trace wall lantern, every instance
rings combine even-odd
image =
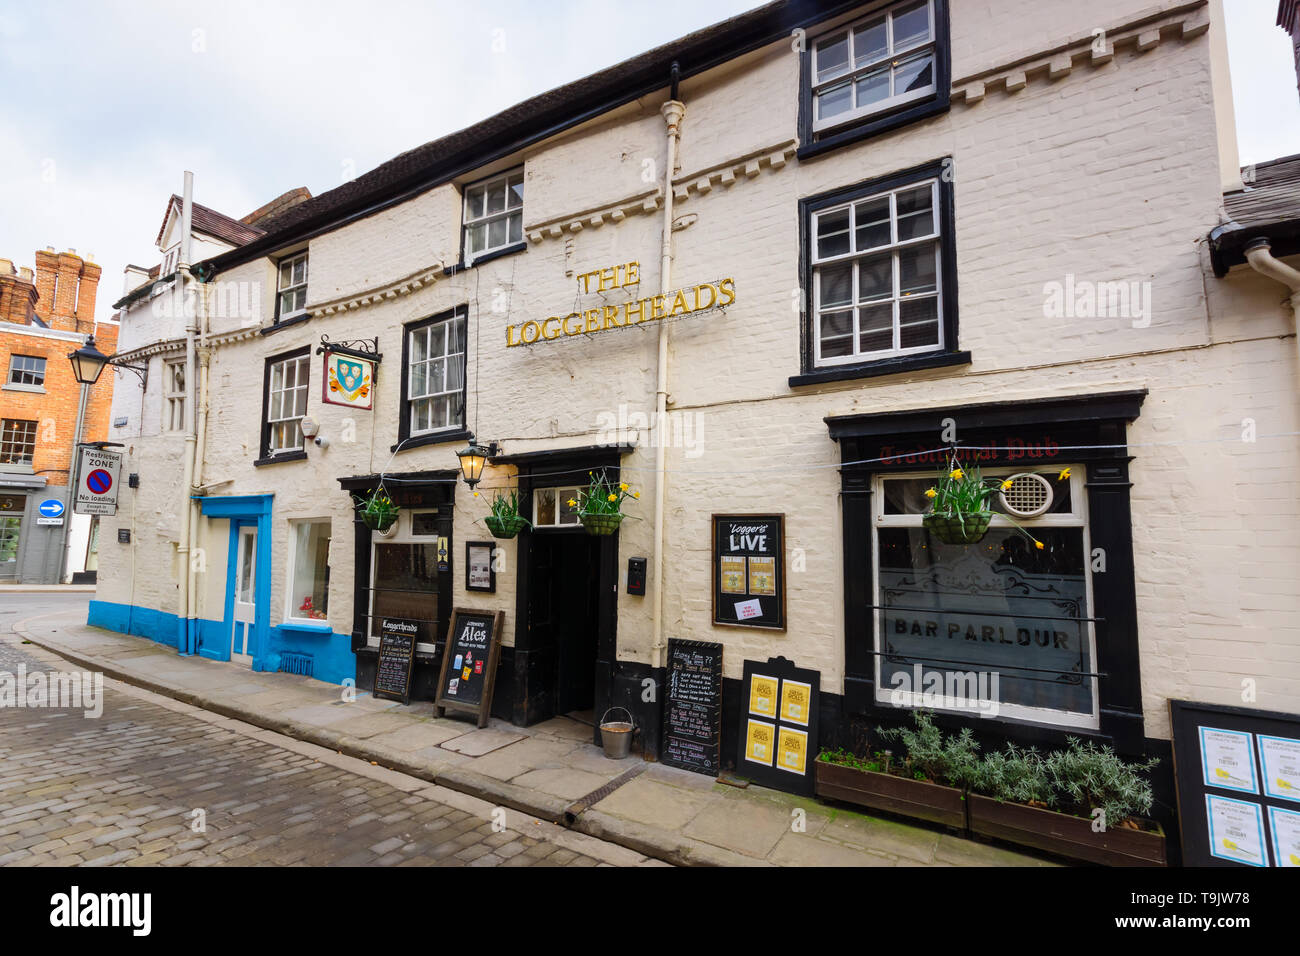
[[[466,448],[456,453],[460,461],[463,478],[467,485],[472,489],[480,481],[483,469],[487,459],[498,454],[500,450],[497,442],[492,442],[485,446],[480,444],[475,440],[471,440],[471,444]]]
[[[81,348],[68,354],[76,380],[79,384],[90,386],[96,383],[106,365],[112,365],[133,371],[140,377],[143,388],[147,380],[147,366],[134,366],[105,355],[96,348],[93,333]]]

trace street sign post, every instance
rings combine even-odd
[[[80,449],[74,513],[93,515],[115,515],[116,511],[122,454],[83,445]]]

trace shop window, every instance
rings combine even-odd
[[[580,501],[579,491],[585,491],[586,485],[581,488],[576,487],[544,488],[536,489],[533,494],[534,510],[533,523],[534,527],[566,527],[579,525],[577,506],[568,503]]]
[[[166,362],[164,368],[164,400],[163,423],[165,431],[180,432],[185,431],[186,363],[182,360]]]
[[[46,359],[41,357],[14,354],[11,358],[7,383],[14,386],[38,388],[44,386],[46,370]]]
[[[306,314],[308,259],[308,254],[304,252],[280,261],[278,267],[276,321],[278,323]]]
[[[301,421],[306,414],[310,359],[308,346],[295,352],[267,359],[265,377],[263,435],[263,461],[285,456],[304,457]]]
[[[463,429],[465,404],[466,312],[462,308],[407,326],[403,375],[403,413],[400,436],[402,440]]]
[[[524,170],[520,168],[484,182],[466,187],[464,191],[464,257],[467,264],[488,253],[509,248],[523,243],[522,220]]]
[[[804,155],[885,131],[947,109],[949,104],[950,65],[947,0],[907,0],[879,9],[863,18],[811,39],[803,54],[801,120]]]
[[[26,495],[0,495],[0,580],[10,580],[15,578],[17,573],[17,560],[21,534],[22,519],[26,504]]]
[[[416,643],[431,646],[443,636],[439,615],[439,583],[437,546],[438,512],[434,511],[410,512],[410,522],[400,517],[396,530],[389,537],[372,537],[369,639],[371,646],[378,646],[381,619],[387,617],[413,621],[417,626]]]
[[[956,351],[957,327],[951,185],[945,160],[802,202],[807,300],[804,335],[804,373],[828,370],[875,374],[905,370],[917,363],[935,364],[936,357],[965,355]]]
[[[997,716],[1083,728],[1098,727],[1098,689],[1089,558],[1089,532],[1084,504],[1085,467],[1073,465],[1064,480],[1059,477],[1066,466],[1056,466],[1036,478],[1015,469],[986,469],[984,477],[1017,478],[1005,497],[995,493],[990,502],[995,516],[986,537],[974,545],[944,545],[921,526],[934,474],[876,477],[873,497],[875,542],[876,674],[876,699],[882,705],[922,706],[924,685],[916,686],[917,666],[923,681],[940,678],[950,707],[976,710],[996,703]]]
[[[295,620],[326,622],[328,614],[329,580],[329,548],[331,536],[331,524],[329,520],[291,521],[288,577],[289,585],[286,617]]]
[[[5,419],[0,422],[0,464],[32,464],[36,444],[37,422],[33,420],[23,420]]]

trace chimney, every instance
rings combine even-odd
[[[0,322],[5,322],[24,325],[30,324],[37,296],[31,269],[24,267],[16,272],[11,261],[0,259]]]
[[[39,250],[35,252],[36,272],[36,290],[38,294],[38,313],[44,317],[52,314],[54,307],[54,295],[58,270],[58,257],[54,252],[52,247],[48,247],[44,250]]]
[[[83,322],[93,329],[95,321],[95,309],[97,293],[97,285],[103,269],[97,264],[86,259],[82,267],[76,310],[76,317],[79,329]]]

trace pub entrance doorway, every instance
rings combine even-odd
[[[544,670],[537,685],[551,700],[549,708],[541,701],[542,709],[556,715],[568,715],[587,723],[594,723],[595,690],[598,642],[598,596],[600,540],[584,532],[568,530],[538,531],[530,536],[532,571],[529,590],[529,630],[537,662]]]

